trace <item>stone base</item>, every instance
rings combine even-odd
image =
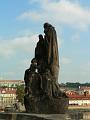
[[[69,102],[68,98],[62,98],[64,97],[56,98],[50,97],[52,98],[44,97],[45,98],[42,97],[41,99],[37,97],[33,97],[25,96],[24,99],[24,103],[25,101],[24,105],[25,103],[26,112],[31,113],[47,114],[62,114],[66,112],[68,108],[68,104]]]

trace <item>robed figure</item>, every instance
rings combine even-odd
[[[58,50],[57,37],[55,28],[50,24],[49,23],[45,23],[44,26],[45,39],[44,37],[45,41],[46,40],[48,44],[47,45],[47,60],[46,60],[49,67],[52,75],[55,81],[59,80],[58,79],[59,67],[59,59]]]

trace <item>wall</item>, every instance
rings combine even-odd
[[[3,120],[68,120],[68,116],[65,114],[57,114],[59,115],[55,114],[57,115],[50,114],[44,115],[46,114],[34,114],[20,113],[0,113],[0,120],[2,119]],[[70,120],[70,119],[69,118],[69,120]]]

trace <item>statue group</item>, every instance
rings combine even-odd
[[[68,99],[65,93],[62,93],[60,89],[58,81],[59,67],[59,60],[58,47],[56,31],[54,27],[50,24],[49,23],[45,23],[44,26],[44,36],[40,34],[38,37],[39,37],[39,41],[37,43],[35,50],[35,55],[31,62],[30,68],[25,71],[24,79],[25,83],[25,92],[24,103],[26,110],[26,112],[33,113],[65,113],[68,107]]]

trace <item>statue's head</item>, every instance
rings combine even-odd
[[[47,22],[45,23],[44,24],[44,29],[45,29],[52,26],[52,25]]]
[[[39,34],[38,38],[39,36],[39,40],[43,40],[43,35],[41,34]]]
[[[31,61],[32,64],[36,64],[37,66],[37,62],[36,58],[33,58]]]
[[[48,23],[44,23],[44,28],[47,28],[48,27]]]

